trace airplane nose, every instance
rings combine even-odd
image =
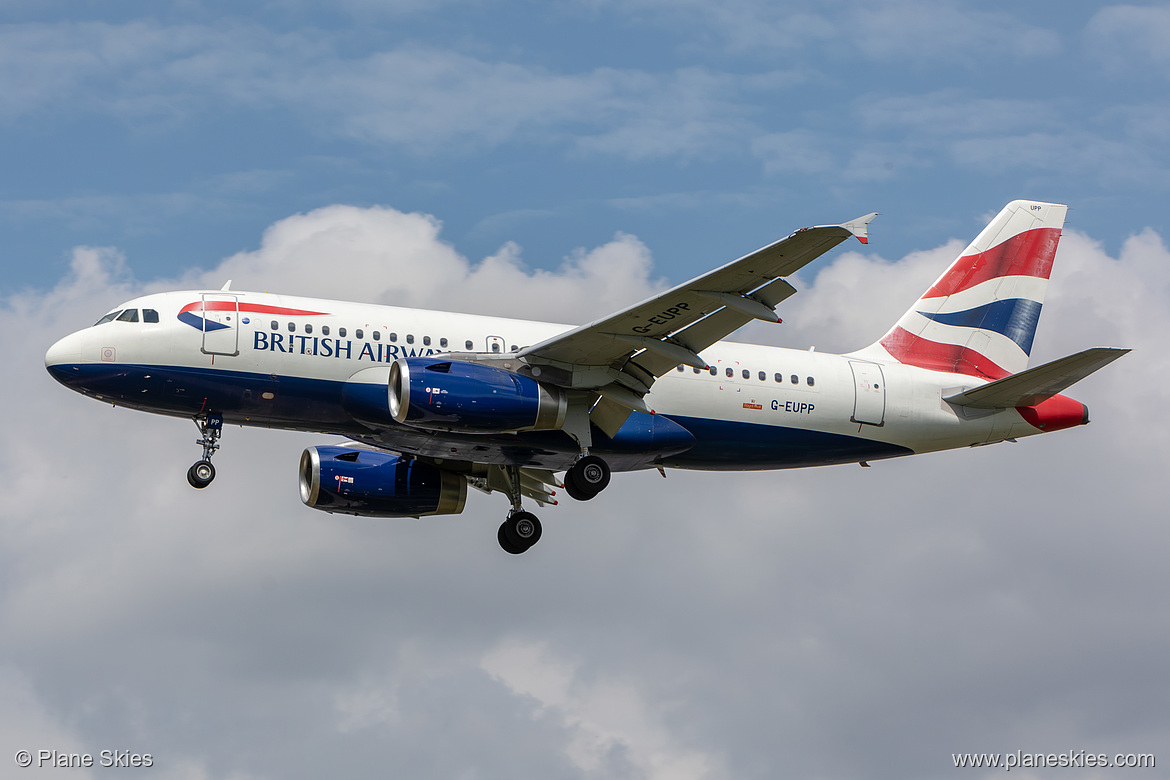
[[[59,340],[48,349],[45,355],[45,364],[48,371],[57,381],[68,385],[77,372],[78,366],[82,361],[82,350],[78,334],[74,333]]]

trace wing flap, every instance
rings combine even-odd
[[[953,405],[987,409],[1006,408],[1034,406],[1058,394],[1070,386],[1107,365],[1130,351],[1129,349],[1096,347],[1038,366],[944,399]]]

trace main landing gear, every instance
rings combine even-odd
[[[542,527],[538,517],[522,509],[522,501],[520,469],[517,465],[506,466],[505,472],[508,478],[512,508],[507,518],[499,527],[497,538],[502,549],[513,555],[521,554],[535,545],[542,535]]]
[[[513,555],[521,554],[531,548],[540,539],[542,532],[541,523],[535,515],[523,510],[520,468],[514,465],[505,467],[512,507],[507,518],[498,528],[497,539],[502,549]],[[564,486],[567,493],[576,500],[588,500],[599,494],[609,483],[611,474],[609,466],[602,458],[583,452],[577,461],[565,473]]]
[[[610,470],[608,464],[600,457],[584,453],[566,472],[564,482],[564,487],[569,496],[577,500],[583,501],[592,499],[608,486],[610,479]]]
[[[207,487],[213,480],[215,476],[215,469],[211,462],[211,457],[219,447],[218,440],[222,434],[223,418],[220,414],[208,414],[201,419],[197,417],[195,421],[201,432],[201,438],[195,442],[203,446],[203,458],[191,466],[187,474],[188,481],[194,488],[201,489]]]

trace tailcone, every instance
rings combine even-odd
[[[1087,405],[1063,395],[1056,395],[1036,405],[1025,407],[1016,407],[1017,411],[1028,424],[1043,432],[1049,432],[1089,424],[1089,413]]]

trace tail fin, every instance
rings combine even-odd
[[[883,352],[899,362],[924,368],[981,377],[995,380],[1026,369],[1067,207],[1063,205],[1019,200],[1009,203],[882,339],[865,352]]]

